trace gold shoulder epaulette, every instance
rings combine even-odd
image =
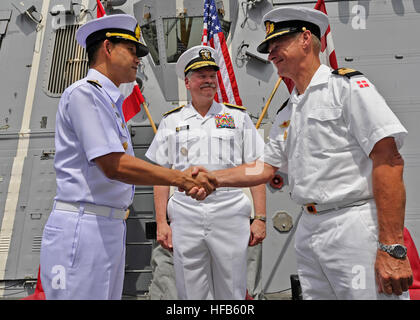
[[[344,76],[348,78],[351,78],[352,76],[359,75],[363,75],[362,73],[353,69],[347,68],[340,68],[333,71],[332,72],[333,74],[338,75]]]
[[[246,111],[246,107],[236,105],[228,103],[224,103],[226,102],[222,103],[228,107],[230,107],[238,109],[245,111]]]
[[[276,114],[277,114],[284,109],[287,105],[289,101],[289,99],[287,99],[278,110]]]
[[[165,116],[177,111],[181,110],[184,106],[185,108],[185,105],[184,105],[177,107],[164,113],[163,116]]]
[[[98,80],[87,80],[88,83],[93,85],[98,88],[98,87],[101,88],[102,88],[102,86],[99,82]]]

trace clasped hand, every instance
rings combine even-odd
[[[213,174],[209,172],[203,167],[198,166],[196,167],[191,167],[183,171],[185,181],[183,185],[177,188],[182,192],[185,191],[186,194],[197,200],[203,200],[216,189],[218,185],[217,180]]]

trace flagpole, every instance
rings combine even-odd
[[[143,102],[143,106],[148,118],[151,125],[153,129],[154,133],[155,135],[157,131],[157,130],[154,122],[149,111],[147,106],[145,102]]]
[[[281,78],[280,76],[276,83],[274,88],[273,89],[269,98],[266,103],[258,120],[256,125],[256,129],[259,129],[261,123],[267,111],[272,99],[278,88],[282,80],[282,76]]]

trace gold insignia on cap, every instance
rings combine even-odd
[[[209,60],[213,57],[211,57],[211,53],[210,51],[206,49],[203,49],[199,51],[199,53],[200,57],[204,60]]]
[[[272,22],[268,21],[267,20],[265,24],[266,26],[266,35],[268,35],[274,31],[274,24]]]
[[[136,37],[138,41],[140,41],[140,37],[141,31],[140,27],[137,23],[135,30],[135,37]]]

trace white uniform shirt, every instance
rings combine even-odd
[[[135,186],[114,180],[109,180],[93,160],[100,156],[115,152],[125,152],[134,155],[130,136],[122,112],[123,97],[114,83],[102,74],[94,69],[90,69],[86,77],[74,83],[64,91],[59,103],[56,118],[56,127],[55,144],[56,148],[55,163],[57,186],[57,193],[55,199],[70,202],[84,202],[110,206],[116,208],[127,208],[132,202]],[[99,82],[101,87],[88,83],[87,80],[95,80]]]
[[[259,158],[264,152],[264,143],[247,113],[241,110],[218,103],[214,101],[205,117],[201,116],[191,104],[169,114],[161,120],[158,131],[145,156],[159,165],[180,170],[185,170],[191,166],[200,165],[210,170],[215,170],[233,167],[246,162],[251,162]]]
[[[263,160],[289,175],[291,197],[298,204],[316,203],[325,204],[373,197],[372,184],[372,162],[369,155],[376,142],[386,137],[393,136],[399,149],[402,145],[407,132],[390,109],[383,98],[365,76],[359,75],[350,78],[332,74],[331,69],[321,64],[303,95],[298,95],[295,87],[286,107],[278,114],[271,130],[269,141],[266,146]]]

